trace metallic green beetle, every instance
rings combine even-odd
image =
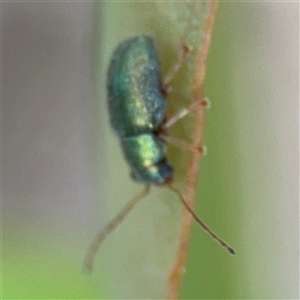
[[[108,94],[108,103],[112,127],[119,137],[123,152],[132,172],[132,176],[136,181],[148,184],[159,184],[164,182],[172,176],[172,168],[165,158],[166,152],[165,144],[159,138],[157,133],[164,119],[167,102],[162,90],[162,86],[157,52],[152,38],[146,35],[137,35],[126,40],[119,45],[113,55],[109,67],[107,84]]]
[[[95,256],[100,246],[107,236],[114,230],[133,208],[136,203],[149,194],[150,186],[154,184],[167,184],[170,189],[178,195],[180,200],[199,225],[231,253],[235,254],[234,250],[230,247],[205,225],[197,216],[185,200],[180,191],[171,185],[172,168],[166,159],[166,148],[164,143],[159,137],[165,116],[167,102],[164,95],[160,75],[160,71],[156,49],[152,38],[146,35],[137,35],[126,40],[119,45],[113,55],[110,63],[107,82],[108,102],[111,123],[114,130],[119,137],[123,152],[132,172],[132,177],[137,181],[146,184],[144,191],[129,201],[117,215],[96,235],[89,248],[84,261],[84,271],[91,272]]]

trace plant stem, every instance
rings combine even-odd
[[[205,65],[211,42],[211,37],[213,28],[218,5],[218,0],[211,0],[208,4],[207,14],[202,24],[202,36],[200,45],[196,57],[196,67],[195,72],[191,86],[192,88],[193,102],[200,103],[204,101],[204,97],[203,84],[205,76]],[[169,274],[167,286],[168,290],[167,298],[171,300],[179,299],[180,287],[181,279],[185,264],[190,232],[191,224],[193,217],[185,208],[183,211],[181,230],[178,244],[173,265]],[[187,170],[187,176],[186,187],[184,197],[189,206],[192,208],[194,207],[198,174],[201,155],[200,151],[193,151],[190,157],[189,166]],[[194,147],[201,147],[203,134],[204,124],[205,106],[199,105],[195,112],[193,124],[193,128],[191,134],[191,138]]]

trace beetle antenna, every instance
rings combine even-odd
[[[135,197],[129,201],[117,215],[97,234],[91,243],[87,251],[83,264],[83,273],[91,273],[92,271],[94,261],[96,254],[104,240],[111,234],[124,219],[133,208],[140,200],[148,195],[150,191],[150,185],[146,185],[143,191]]]
[[[227,243],[218,237],[208,226],[204,224],[196,214],[191,208],[186,201],[183,196],[178,189],[172,186],[173,185],[168,185],[170,189],[171,190],[179,196],[179,198],[185,207],[188,211],[193,217],[196,222],[213,238],[221,245],[227,249],[231,254],[235,254],[235,253],[234,249],[230,247]]]

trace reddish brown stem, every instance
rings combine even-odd
[[[196,68],[194,78],[192,84],[193,102],[201,103],[204,99],[203,85],[205,74],[205,65],[211,41],[211,37],[218,5],[218,0],[213,0],[208,3],[208,9],[207,14],[202,24],[202,37],[199,49],[196,55]],[[168,281],[168,293],[167,298],[171,300],[179,299],[182,270],[184,270],[190,233],[191,224],[193,217],[185,208],[183,212],[181,230],[178,244],[173,265],[169,274]],[[190,207],[194,207],[197,180],[198,176],[199,166],[201,156],[201,152],[195,151],[191,153],[189,165],[187,172],[187,176],[186,189],[184,194],[184,198]],[[194,147],[201,147],[203,134],[204,122],[205,106],[199,105],[195,111],[195,115],[191,137]]]

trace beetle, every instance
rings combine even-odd
[[[166,146],[158,136],[159,128],[164,120],[167,103],[166,97],[162,92],[162,85],[158,60],[158,55],[152,38],[146,35],[137,35],[126,40],[118,47],[112,57],[108,73],[107,88],[109,113],[112,127],[118,136],[120,141],[123,152],[132,172],[133,179],[139,182],[147,184],[159,184],[165,182],[172,174],[172,168],[166,159]]]
[[[189,206],[179,191],[171,185],[173,168],[166,158],[166,149],[165,140],[185,148],[191,148],[186,143],[169,137],[164,132],[165,128],[173,124],[187,114],[190,110],[184,109],[167,121],[165,115],[167,104],[166,93],[167,89],[161,80],[158,55],[153,38],[147,35],[141,34],[126,39],[118,46],[111,59],[108,71],[107,82],[107,88],[108,108],[111,125],[119,139],[124,156],[131,170],[131,175],[134,180],[146,185],[144,190],[138,195],[128,202],[122,210],[100,231],[91,244],[84,261],[84,269],[91,272],[95,255],[104,240],[129,213],[137,202],[149,194],[151,185],[165,185],[178,195],[183,204],[199,225],[231,253],[235,254],[234,250],[223,241],[203,223]],[[175,73],[180,66],[181,62],[171,72]]]

